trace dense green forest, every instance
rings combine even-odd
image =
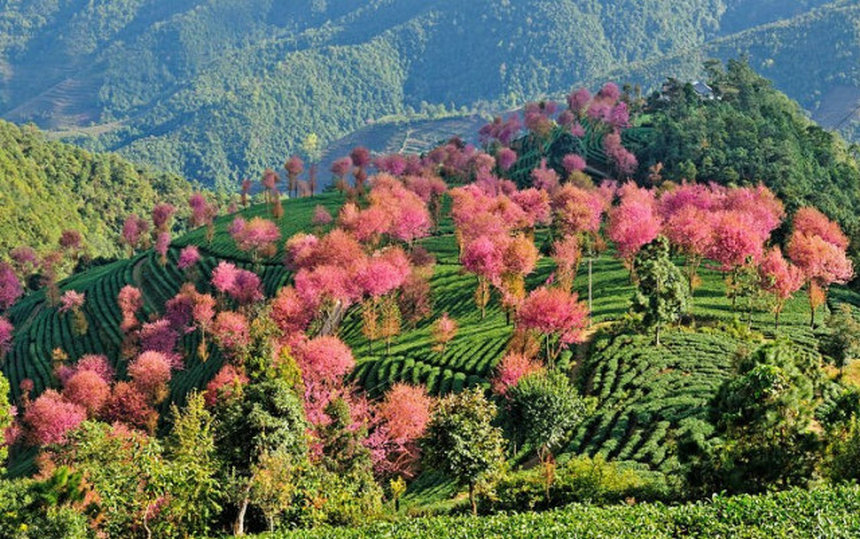
[[[92,153],[71,145],[52,141],[33,126],[18,127],[0,120],[0,176],[4,182],[0,194],[0,250],[6,257],[14,247],[29,246],[41,253],[56,246],[63,230],[77,230],[84,237],[84,253],[92,257],[117,257],[123,252],[118,242],[124,219],[131,213],[146,217],[156,203],[168,200],[187,200],[193,186],[175,174],[154,172],[144,166],[135,165],[116,155]]]
[[[630,66],[658,65],[619,79],[652,84],[673,72],[694,78],[705,54],[726,58],[749,51],[756,67],[766,66],[781,88],[811,111],[832,88],[857,88],[857,9],[852,2],[719,0],[579,1],[458,2],[452,0],[393,2],[378,0],[363,2],[306,0],[285,5],[267,0],[218,2],[138,0],[103,2],[0,1],[0,114],[14,121],[32,120],[90,148],[111,150],[206,183],[227,186],[281,162],[286,155],[302,150],[302,141],[313,132],[326,144],[381,118],[469,110],[500,110]],[[668,58],[684,67],[665,70],[659,58]],[[813,71],[803,77],[788,76],[800,69]],[[849,106],[837,98],[839,111]]]

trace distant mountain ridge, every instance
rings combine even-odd
[[[302,0],[285,5],[271,0],[120,0],[2,1],[0,5],[0,115],[15,122],[33,121],[67,139],[95,149],[110,150],[211,185],[234,187],[239,179],[279,165],[289,153],[300,152],[302,139],[314,132],[325,145],[384,117],[407,118],[502,110],[530,99],[563,91],[576,83],[603,79],[607,73],[617,73],[620,79],[648,83],[674,72],[695,73],[706,56],[730,57],[750,51],[753,65],[777,81],[778,87],[813,111],[834,87],[858,88],[858,10],[853,1],[691,0],[492,1],[420,0]],[[811,63],[790,60],[807,45],[812,53],[830,45],[832,61]],[[815,80],[809,81],[796,74],[815,69]],[[776,44],[755,40],[783,36]],[[835,115],[844,107],[837,98]]]

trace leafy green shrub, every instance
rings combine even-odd
[[[4,480],[0,479],[0,537],[20,539],[51,537],[61,537],[73,539],[89,537],[90,533],[87,516],[77,508],[68,503],[58,503],[56,498],[52,504],[45,490],[45,483],[31,479]]]
[[[644,471],[631,463],[619,462],[608,462],[601,456],[591,457],[584,455],[571,458],[553,468],[546,463],[527,470],[510,473],[501,478],[493,489],[493,496],[486,501],[482,507],[484,511],[545,509],[575,503],[605,504],[622,502],[629,499],[644,500],[664,500],[668,493],[665,479],[660,473]]]
[[[496,406],[485,398],[481,389],[473,389],[450,395],[440,402],[428,424],[425,437],[422,441],[426,463],[431,467],[452,476],[458,483],[469,486],[469,496],[473,513],[476,513],[475,486],[480,478],[498,466],[503,460],[503,439],[501,430],[492,425],[497,413]]]
[[[860,480],[860,421],[855,417],[850,420],[844,431],[835,435],[827,449],[822,466],[823,474],[835,483],[846,481],[856,482]]]
[[[765,345],[739,362],[737,375],[723,385],[715,401],[714,415],[720,438],[703,446],[701,458],[694,459],[689,475],[691,484],[708,492],[724,489],[734,492],[759,492],[768,488],[806,484],[810,478],[817,458],[818,436],[811,427],[816,401],[816,391],[822,380],[817,364],[812,357],[786,341]]]
[[[570,381],[567,375],[557,369],[546,372],[540,372],[523,377],[516,385],[509,389],[506,395],[508,399],[504,408],[504,418],[512,440],[516,446],[531,444],[537,448],[540,454],[553,452],[564,444],[570,431],[581,423],[594,404],[582,398]]]

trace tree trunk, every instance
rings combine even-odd
[[[593,312],[593,305],[592,282],[592,266],[593,258],[589,256],[588,261],[588,299],[589,313]]]
[[[779,324],[780,310],[776,310],[775,313],[775,331],[778,331],[779,329]]]
[[[735,289],[737,281],[737,276],[738,268],[734,268],[730,276],[730,285],[732,292],[732,307],[733,315],[736,307],[737,293]]]
[[[656,346],[660,346],[660,324],[658,323],[659,324],[655,324],[655,344]]]
[[[474,482],[469,482],[469,497],[471,505],[472,511],[472,515],[477,517],[477,509],[475,497],[474,493],[475,487]]]
[[[249,503],[250,489],[250,484],[244,489],[243,498],[239,506],[239,510],[236,521],[234,524],[234,535],[239,536],[244,535],[244,523],[245,517]]]

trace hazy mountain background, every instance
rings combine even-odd
[[[380,149],[421,148],[453,125],[466,132],[482,121],[478,115],[507,109],[531,99],[560,94],[576,83],[595,83],[609,76],[652,88],[667,76],[689,79],[700,77],[702,60],[749,54],[751,65],[807,109],[819,121],[858,141],[860,134],[860,5],[856,1],[698,0],[300,0],[283,3],[271,0],[0,0],[0,116],[18,123],[31,121],[65,139],[98,150],[116,151],[131,159],[216,186],[233,188],[240,177],[281,165],[288,154],[302,151],[302,141],[313,132],[332,156],[358,137],[337,141],[360,129],[365,143]]]

